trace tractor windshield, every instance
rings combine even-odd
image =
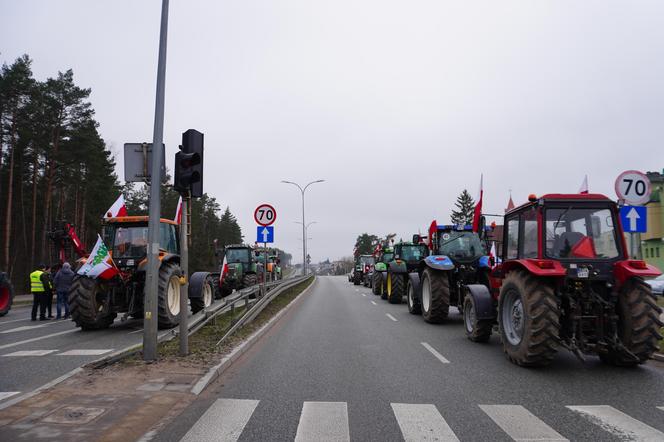
[[[426,246],[418,245],[403,245],[401,249],[401,254],[400,258],[406,261],[418,261],[425,257],[427,253],[427,249]]]
[[[246,263],[250,262],[250,251],[245,248],[238,248],[234,249],[226,249],[226,259],[228,263],[238,262],[242,262]]]
[[[147,253],[148,235],[148,226],[117,226],[114,233],[112,255],[114,259],[123,258],[136,258],[145,257]]]
[[[391,253],[384,253],[382,257],[382,262],[389,262],[393,260],[394,256],[394,254],[390,252]]]
[[[480,239],[478,234],[470,231],[451,231],[447,232],[440,232],[439,237],[439,254],[448,256],[454,259],[473,259],[486,255],[486,248]]]
[[[553,258],[584,259],[611,259],[619,256],[619,251],[617,243],[617,237],[614,226],[614,218],[611,211],[607,208],[598,209],[569,207],[569,208],[546,209],[546,256]]]
[[[375,260],[373,256],[361,256],[360,259],[360,263],[364,264],[368,264],[373,265],[375,262]]]

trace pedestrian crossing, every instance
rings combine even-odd
[[[215,401],[182,438],[180,442],[211,441],[235,442],[239,439],[261,401],[255,400],[222,398]],[[496,435],[484,434],[474,436],[483,440],[504,439],[505,435],[515,441],[542,441],[558,442],[570,440],[523,406],[506,404],[498,405],[481,405],[477,406],[495,425]],[[352,429],[349,425],[348,403],[344,402],[304,402],[299,416],[295,442],[333,441],[346,442],[352,440]],[[584,418],[597,432],[599,440],[613,438],[632,441],[664,441],[663,432],[611,406],[605,405],[569,406],[563,407]],[[405,442],[428,441],[458,442],[462,440],[434,404],[391,403],[391,409]],[[559,415],[548,419],[555,422],[574,440],[572,427],[564,424]],[[254,422],[253,425],[265,427],[264,423]],[[664,406],[657,406],[658,410],[664,411]]]
[[[112,352],[114,349],[73,349],[60,352],[56,349],[49,349],[47,350],[22,350],[0,355],[2,357],[35,357],[51,355],[62,356],[97,356]]]

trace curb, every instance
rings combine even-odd
[[[664,354],[660,353],[654,353],[651,357],[651,359],[656,360],[660,362],[664,362]]]
[[[246,352],[262,337],[275,325],[278,320],[292,308],[295,303],[315,285],[317,279],[314,275],[314,281],[285,307],[259,329],[251,335],[237,347],[233,349],[230,353],[222,358],[220,363],[210,368],[206,374],[199,379],[189,392],[197,396],[211,383],[215,380]]]
[[[0,410],[7,408],[32,397],[42,392],[43,391],[53,387],[77,374],[83,371],[83,367],[77,367],[69,372],[27,393],[13,399],[0,403]]]

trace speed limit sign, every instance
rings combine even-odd
[[[624,200],[626,204],[633,206],[637,206],[645,204],[649,201],[651,192],[651,183],[647,176],[641,172],[633,170],[629,170],[620,174],[616,180],[615,185],[615,190],[617,195],[620,199]]]
[[[255,209],[254,216],[256,223],[262,226],[267,226],[272,225],[275,221],[277,216],[276,211],[272,205],[266,204],[261,204]]]

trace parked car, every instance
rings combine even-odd
[[[645,281],[650,285],[652,289],[652,293],[656,295],[657,296],[664,296],[664,274],[652,279]]]

